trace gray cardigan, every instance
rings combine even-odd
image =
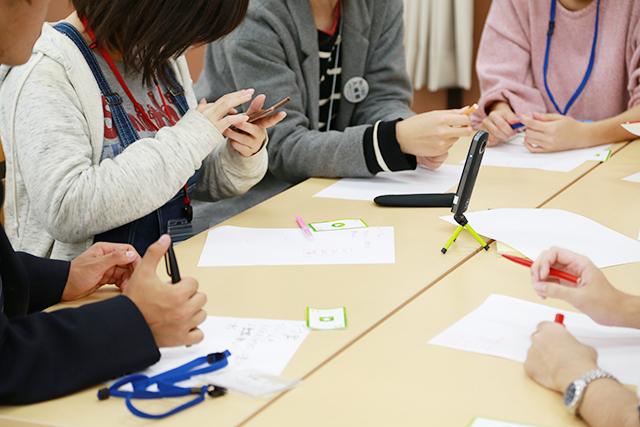
[[[247,17],[241,26],[223,40],[207,47],[204,70],[194,88],[198,96],[212,101],[229,92],[244,88],[255,88],[257,93],[266,93],[268,106],[289,95],[292,100],[283,108],[288,116],[280,123],[269,130],[270,142],[268,149],[270,170],[277,178],[294,184],[310,177],[367,177],[372,175],[366,165],[363,147],[363,139],[366,129],[379,120],[394,120],[411,116],[412,88],[406,71],[403,41],[403,0],[344,0],[342,47],[342,80],[343,84],[353,77],[364,77],[370,85],[369,97],[355,105],[342,97],[336,124],[338,131],[318,132],[319,70],[317,31],[310,4],[305,0],[251,0]]]

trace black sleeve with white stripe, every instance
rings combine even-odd
[[[392,121],[379,121],[373,126],[366,130],[363,140],[365,158],[367,166],[370,172],[374,174],[383,171],[392,172],[406,170],[415,170],[417,165],[416,157],[403,153],[397,140],[396,135],[396,123],[400,120]]]

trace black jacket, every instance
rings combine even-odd
[[[24,404],[56,398],[131,372],[143,369],[157,361],[160,355],[151,332],[140,312],[129,298],[122,296],[72,309],[65,309],[43,314],[39,311],[60,301],[67,279],[70,266],[69,262],[39,258],[24,253],[14,252],[4,230],[0,228],[0,272],[5,299],[4,312],[0,314],[0,404]],[[4,197],[0,184],[0,206]]]

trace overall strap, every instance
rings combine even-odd
[[[112,119],[116,128],[119,137],[125,149],[140,138],[138,134],[122,105],[122,99],[118,93],[112,91],[93,53],[77,29],[69,23],[62,22],[54,26],[54,28],[71,39],[81,52],[88,64],[97,82],[99,87],[109,106],[112,114]]]
[[[167,87],[170,95],[173,100],[175,105],[177,105],[180,111],[181,115],[185,115],[189,108],[185,95],[185,92],[183,88],[179,83],[173,72],[172,68],[168,66],[166,69],[167,73],[166,73],[169,80]]]

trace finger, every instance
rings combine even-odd
[[[166,233],[160,237],[160,239],[149,246],[144,256],[137,269],[142,271],[146,274],[154,274],[155,276],[156,267],[167,251],[171,242],[171,238]]]
[[[203,98],[199,101],[199,105],[203,105],[207,104],[207,102],[205,98]]]
[[[180,282],[173,284],[177,297],[182,301],[189,302],[197,293],[199,285],[196,279],[189,277],[184,277]]]
[[[483,126],[488,132],[490,136],[489,140],[497,143],[503,141],[509,137],[495,124],[491,118],[487,117],[483,122]]]
[[[562,119],[566,117],[556,113],[548,114],[550,113],[540,113],[534,112],[532,116],[533,116],[533,118],[539,121],[554,121]]]
[[[505,139],[514,136],[517,132],[513,129],[512,129],[510,124],[505,116],[497,115],[496,116],[493,122],[500,130],[506,137]]]
[[[536,144],[533,144],[525,140],[524,146],[532,153],[535,154],[542,153],[546,153],[551,152],[546,148]]]
[[[220,126],[225,129],[232,125],[237,126],[241,123],[248,121],[248,116],[243,114],[238,114],[234,115],[228,115],[221,119],[219,121]]]
[[[470,118],[466,115],[450,112],[446,112],[449,113],[442,116],[441,123],[449,126],[453,126],[470,127]]]
[[[241,90],[227,94],[223,96],[213,103],[214,108],[219,112],[225,114],[232,109],[250,100],[253,95],[254,91],[253,89],[248,89],[246,90]]]
[[[189,327],[189,331],[195,329],[206,320],[207,316],[207,315],[206,311],[201,309],[196,312],[191,318],[188,323]]]
[[[282,111],[275,114],[270,115],[254,122],[253,123],[265,129],[267,129],[273,126],[283,120],[287,116],[286,112]]]
[[[260,94],[253,99],[249,108],[245,114],[250,115],[255,112],[260,110],[263,107],[266,97],[264,94]]]
[[[185,340],[185,345],[193,345],[203,341],[204,337],[204,333],[199,329],[197,328],[188,332],[188,333]]]
[[[527,132],[534,131],[545,132],[547,126],[546,122],[538,120],[528,117],[524,115],[520,115],[520,120],[527,128]]]

